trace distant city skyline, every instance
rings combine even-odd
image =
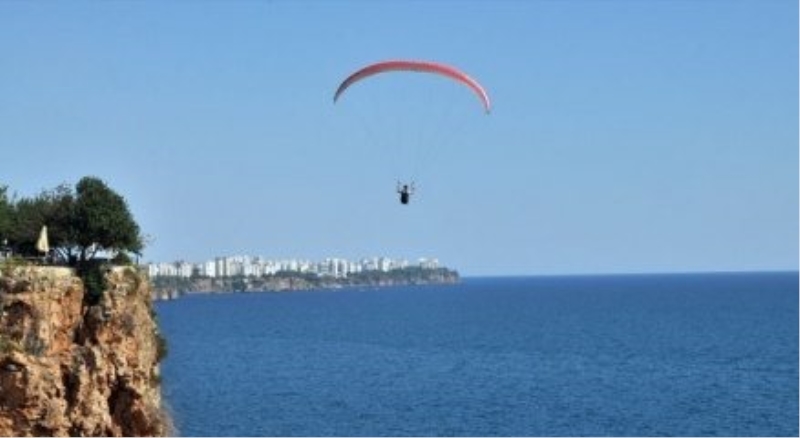
[[[170,262],[150,262],[145,264],[150,278],[161,277],[179,277],[188,278],[194,276],[200,276],[214,278],[220,278],[242,276],[248,277],[253,276],[259,277],[284,272],[308,273],[323,276],[331,276],[337,278],[345,278],[350,274],[368,271],[379,271],[384,272],[411,267],[417,267],[425,269],[435,269],[441,267],[438,258],[418,258],[414,264],[405,258],[396,259],[384,256],[362,257],[355,261],[337,257],[328,257],[317,261],[301,258],[268,258],[260,256],[238,255],[236,256],[220,256],[201,262],[193,262],[182,260]]]

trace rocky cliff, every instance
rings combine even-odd
[[[165,350],[153,315],[150,287],[145,277],[131,268],[114,268],[105,275],[105,290],[98,305],[85,305],[83,281],[67,268],[41,267],[6,267],[0,272],[0,436],[162,436],[172,432],[162,406],[158,363]]]

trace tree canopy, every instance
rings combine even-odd
[[[6,241],[14,253],[23,256],[37,256],[36,241],[42,226],[47,226],[49,240],[54,256],[62,262],[74,265],[88,261],[100,253],[123,254],[140,254],[144,246],[140,230],[131,213],[124,198],[112,190],[101,179],[94,177],[83,177],[74,189],[65,183],[52,190],[46,190],[32,198],[10,199],[5,186],[0,186],[0,241]]]

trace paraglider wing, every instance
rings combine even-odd
[[[489,113],[491,109],[490,99],[484,88],[475,80],[463,72],[451,66],[439,63],[426,61],[398,60],[390,60],[369,65],[357,71],[346,78],[339,86],[334,96],[334,104],[349,86],[357,82],[370,76],[386,72],[404,71],[428,73],[441,75],[457,81],[469,87],[477,96],[480,100],[485,111]]]

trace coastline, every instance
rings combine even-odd
[[[349,287],[367,287],[374,288],[407,285],[456,284],[462,280],[457,271],[445,268],[426,269],[416,268],[406,268],[387,271],[369,271],[342,277],[322,276],[292,272],[279,272],[275,274],[261,277],[245,276],[215,278],[196,276],[186,278],[182,277],[159,277],[152,279],[154,300],[171,300],[187,294],[227,293],[288,292],[293,291],[337,289]]]

